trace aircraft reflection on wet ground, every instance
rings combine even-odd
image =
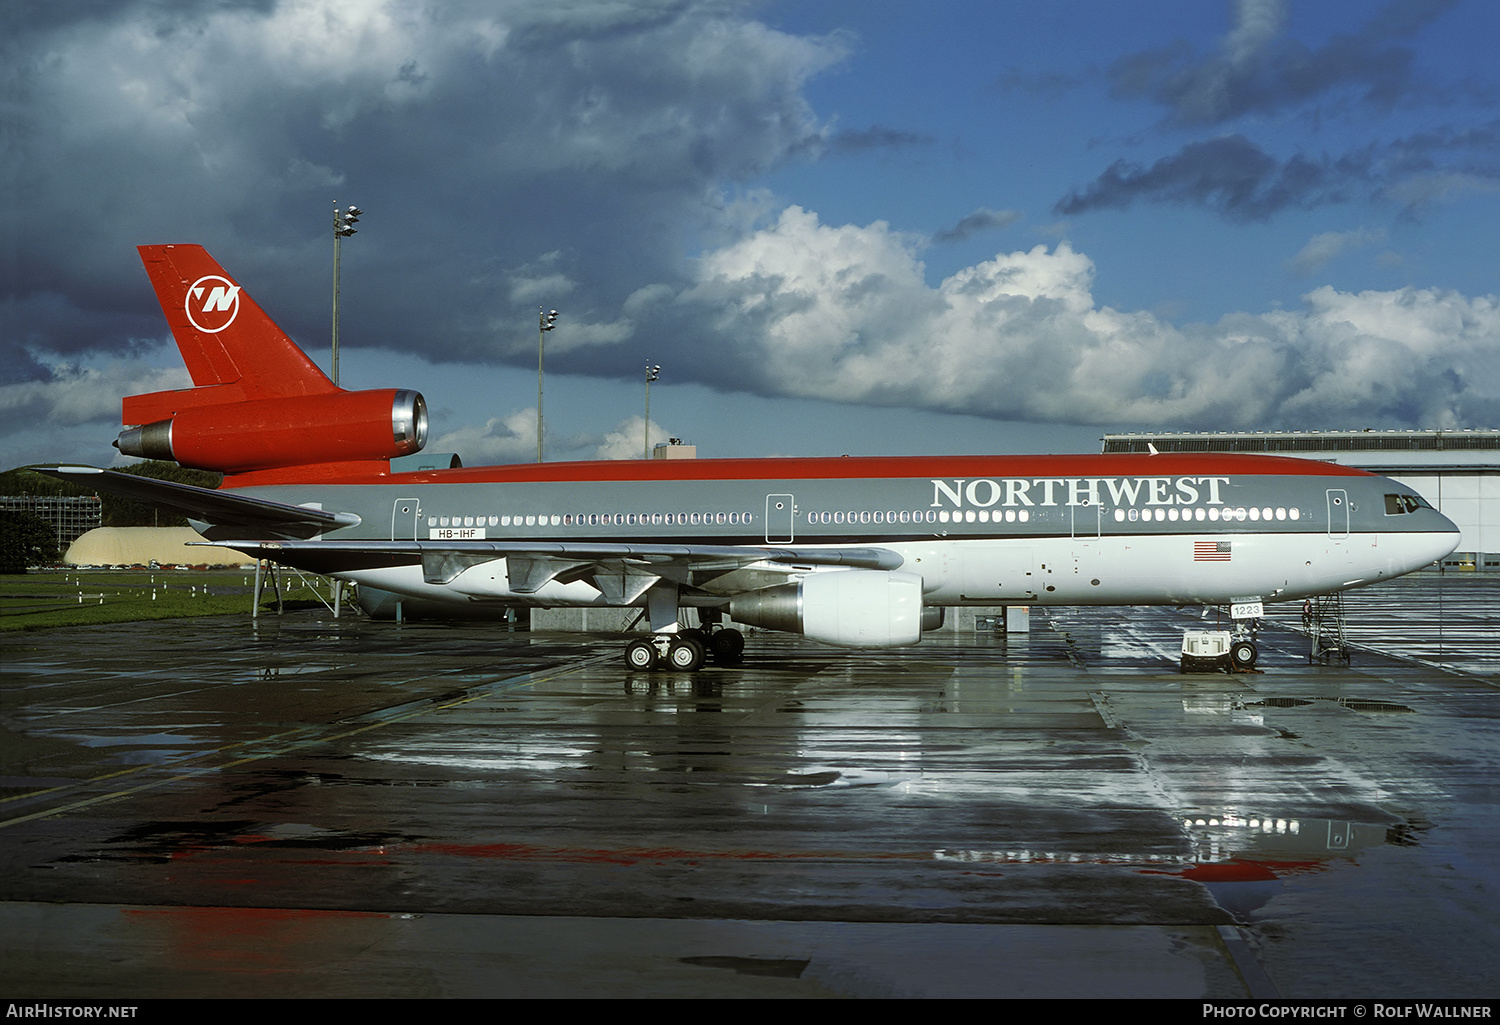
[[[841,652],[772,634],[753,638],[754,662],[687,675],[625,673],[612,636],[506,633],[484,625],[391,624],[301,616],[77,629],[4,638],[0,971],[12,996],[313,995],[750,995],[1483,996],[1500,986],[1500,922],[1489,896],[1500,881],[1500,747],[1498,743],[1500,578],[1443,579],[1434,573],[1349,597],[1350,665],[1309,665],[1297,609],[1273,610],[1260,635],[1262,673],[1179,674],[1180,632],[1201,622],[1196,610],[1039,609],[1030,636],[934,637],[907,651]]]

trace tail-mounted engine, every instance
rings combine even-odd
[[[124,430],[114,444],[125,455],[176,461],[183,466],[232,473],[316,464],[389,459],[418,452],[427,441],[428,419],[425,401],[418,392],[402,389],[382,389],[356,392],[345,391],[192,406],[178,410],[171,417]]]

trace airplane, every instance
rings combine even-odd
[[[471,610],[527,606],[640,608],[652,632],[626,645],[629,669],[697,671],[708,657],[731,665],[743,657],[744,634],[724,622],[790,632],[839,647],[910,645],[941,624],[946,606],[1228,604],[1237,624],[1232,664],[1252,669],[1259,655],[1247,627],[1268,602],[1291,601],[1386,580],[1430,564],[1455,550],[1458,528],[1409,487],[1370,472],[1306,459],[1219,453],[590,461],[400,470],[391,463],[424,447],[429,424],[424,397],[407,389],[343,390],[334,384],[201,246],[180,244],[138,247],[194,387],[123,398],[120,452],[224,473],[219,489],[207,489],[79,466],[47,467],[53,476],[180,511],[210,544],[359,584],[362,592]],[[697,609],[698,627],[681,624],[684,609]]]

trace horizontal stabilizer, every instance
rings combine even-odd
[[[341,513],[284,504],[222,491],[96,468],[79,466],[30,467],[36,471],[86,488],[156,505],[195,520],[219,527],[240,528],[235,536],[262,538],[309,538],[327,531],[358,524],[361,518],[351,513]]]

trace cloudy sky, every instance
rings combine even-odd
[[[1500,12],[1490,0],[1056,0],[782,0],[6,0],[0,18],[0,287],[0,466],[56,460],[111,464],[121,395],[188,384],[133,247],[148,242],[200,242],[324,365],[328,359],[334,201],[368,211],[343,251],[341,378],[345,387],[417,387],[434,410],[434,447],[476,463],[534,459],[537,306],[562,311],[547,349],[547,458],[640,455],[646,362],[663,366],[651,393],[652,439],[680,436],[710,455],[1096,450],[1103,431],[1500,425],[1500,75],[1493,54]]]

